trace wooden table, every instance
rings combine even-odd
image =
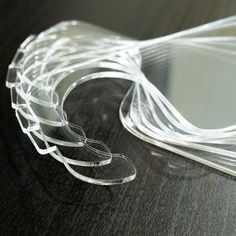
[[[236,10],[236,0],[181,0],[177,1],[165,0],[130,0],[110,1],[106,0],[94,1],[77,0],[69,1],[52,0],[42,1],[12,1],[0,0],[0,59],[1,87],[0,106],[1,110],[0,123],[1,132],[0,145],[0,174],[0,235],[146,235],[182,235],[231,236],[236,235],[236,184],[235,179],[209,168],[146,143],[138,139],[124,129],[119,120],[118,113],[119,104],[127,89],[127,84],[123,84],[117,81],[98,81],[86,84],[80,90],[80,96],[84,98],[87,105],[75,107],[80,114],[79,119],[88,136],[101,140],[108,144],[113,152],[125,153],[136,165],[138,173],[136,180],[128,184],[108,187],[90,185],[77,180],[66,171],[64,167],[49,156],[39,156],[26,136],[22,134],[10,105],[9,90],[5,88],[5,80],[7,68],[18,46],[29,34],[37,33],[62,20],[77,19],[93,23],[138,39],[144,39],[161,36],[235,14]]]

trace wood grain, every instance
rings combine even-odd
[[[0,0],[0,79],[1,91],[0,106],[1,110],[0,123],[0,168],[1,172],[0,183],[0,235],[179,235],[232,236],[236,235],[236,184],[235,179],[211,169],[161,149],[142,142],[126,131],[122,126],[118,117],[118,110],[120,102],[129,85],[108,81],[99,81],[88,84],[70,96],[87,97],[86,106],[79,104],[70,108],[74,110],[74,116],[86,130],[89,137],[97,138],[107,143],[113,152],[124,153],[132,159],[138,169],[138,176],[134,182],[120,186],[104,187],[90,185],[77,180],[68,174],[61,164],[55,161],[49,156],[39,156],[27,138],[21,132],[10,106],[9,92],[4,86],[7,67],[20,43],[30,34],[37,33],[62,20],[76,19],[90,22],[136,38],[143,39],[164,35],[200,24],[231,15],[236,13],[236,0],[181,0],[177,1],[165,0],[129,0],[111,1],[107,0],[93,1],[82,0],[64,1],[57,0],[39,1],[6,1]],[[78,119],[77,112],[81,114]]]

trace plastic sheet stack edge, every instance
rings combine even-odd
[[[232,54],[232,50],[227,49],[228,45],[233,45],[236,32],[236,17],[231,17],[164,37],[142,41],[133,40],[92,25],[76,21],[62,22],[35,36],[29,36],[21,45],[9,66],[6,85],[11,91],[12,106],[22,130],[30,139],[40,154],[49,154],[54,158],[64,164],[65,168],[74,176],[83,181],[95,184],[106,185],[120,184],[133,180],[136,175],[136,170],[132,162],[125,155],[112,153],[107,145],[100,141],[91,139],[87,137],[82,127],[68,121],[66,113],[63,108],[64,102],[73,89],[88,81],[101,78],[112,78],[128,80],[134,82],[121,103],[119,115],[122,123],[127,130],[143,140],[224,172],[236,176],[235,126],[216,129],[201,129],[188,122],[159,90],[145,72],[145,68],[155,67],[157,75],[159,69],[165,61],[172,57],[170,47],[189,44],[196,49],[203,45],[211,46],[216,54],[223,49],[226,54]]]

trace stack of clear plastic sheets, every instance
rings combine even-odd
[[[125,183],[134,179],[136,175],[136,169],[130,160],[124,155],[112,153],[105,143],[87,137],[82,127],[69,121],[64,106],[65,101],[70,93],[77,87],[88,81],[101,78],[113,78],[131,81],[132,85],[121,103],[119,114],[121,122],[125,128],[140,139],[232,175],[236,176],[236,110],[235,105],[236,97],[234,89],[236,84],[236,69],[235,65],[236,53],[236,16],[225,19],[163,37],[142,41],[134,40],[89,24],[75,21],[63,22],[52,27],[36,36],[30,36],[22,43],[9,67],[6,84],[10,88],[12,105],[22,130],[30,139],[40,154],[49,154],[58,161],[62,162],[68,171],[78,179],[91,183],[105,185]]]

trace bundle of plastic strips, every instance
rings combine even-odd
[[[132,85],[120,105],[119,116],[124,127],[138,138],[229,174],[236,175],[236,152],[235,139],[236,129],[234,115],[236,111],[233,102],[236,98],[234,94],[235,79],[236,33],[236,16],[225,19],[163,37],[142,41],[134,40],[92,25],[76,21],[62,22],[35,36],[30,36],[21,44],[9,67],[6,84],[10,88],[12,105],[22,130],[30,139],[40,154],[49,154],[58,161],[64,164],[65,168],[78,179],[91,183],[105,185],[125,183],[134,179],[136,175],[136,169],[130,160],[122,154],[114,154],[105,143],[87,137],[82,127],[69,121],[64,105],[69,94],[76,88],[89,81],[102,78],[112,78],[131,81]]]

